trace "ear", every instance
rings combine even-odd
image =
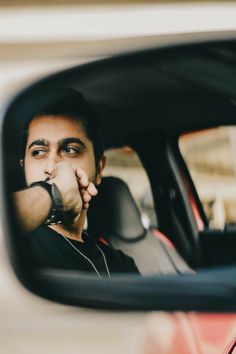
[[[102,177],[102,173],[104,168],[106,164],[106,157],[103,155],[99,162],[97,169],[97,173],[96,177],[95,182],[97,186],[101,183]]]

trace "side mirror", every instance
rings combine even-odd
[[[54,94],[53,88],[66,88],[82,92],[92,110],[100,117],[105,147],[121,146],[129,142],[134,143],[143,139],[145,148],[142,152],[153,156],[149,135],[153,137],[156,131],[172,137],[187,129],[196,129],[202,125],[221,124],[227,113],[228,124],[232,118],[232,106],[221,92],[217,91],[218,85],[208,79],[214,69],[218,76],[217,66],[205,65],[205,82],[201,86],[198,80],[203,65],[209,60],[207,55],[209,51],[217,50],[218,43],[176,46],[148,50],[103,60],[66,70],[45,78],[27,88],[11,101],[3,115],[2,134],[2,191],[4,207],[2,208],[5,230],[5,237],[14,269],[21,282],[30,290],[41,296],[63,303],[89,307],[134,310],[175,310],[226,311],[235,310],[235,280],[236,266],[219,269],[184,271],[181,276],[178,268],[176,274],[152,274],[148,276],[141,276],[132,271],[130,275],[120,273],[113,277],[98,278],[95,272],[87,272],[72,268],[55,268],[48,263],[48,266],[32,266],[29,260],[25,241],[27,236],[23,231],[13,196],[15,192],[24,189],[24,178],[20,164],[20,133],[27,124],[39,114],[50,114],[44,111],[54,106],[56,102],[61,102]],[[148,260],[152,261],[155,250],[154,244],[160,243],[163,253],[163,241],[154,241],[147,251],[145,240],[147,230],[135,223],[136,234],[129,243],[142,242],[142,250]],[[41,140],[37,155],[48,153],[48,141],[41,143],[45,136],[38,136],[36,140]],[[186,213],[189,218],[186,222],[186,227],[197,237],[197,231],[189,213]],[[132,221],[138,211],[124,207],[124,213]],[[179,57],[180,49],[183,66],[192,69],[178,78],[181,69]],[[59,113],[51,113],[51,116],[68,115],[68,106]],[[156,169],[149,166],[150,177],[154,180]],[[231,42],[222,44],[222,48],[231,49]],[[226,72],[231,68],[226,59],[224,63]],[[176,178],[178,189],[181,193],[182,183]],[[101,253],[105,265],[109,260]],[[159,190],[157,185],[153,187],[157,195]],[[223,73],[219,79],[220,83],[225,78]],[[194,248],[194,239],[188,243]],[[166,257],[172,259],[171,250]],[[157,251],[155,261],[161,255]],[[227,95],[228,85],[223,88]],[[217,115],[220,109],[225,114]],[[123,222],[118,218],[118,227]],[[77,145],[73,145],[69,148],[76,149]],[[189,86],[187,78],[192,82]],[[186,105],[185,97],[189,98]]]

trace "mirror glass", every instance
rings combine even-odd
[[[134,293],[145,280],[157,291],[163,290],[163,299],[168,291],[192,291],[193,299],[201,289],[198,282],[214,283],[216,289],[207,291],[214,294],[219,285],[218,268],[223,266],[230,278],[236,261],[234,251],[236,245],[235,230],[235,200],[234,196],[235,170],[235,102],[226,95],[233,94],[233,84],[228,88],[223,71],[216,70],[215,82],[211,80],[214,61],[210,66],[204,65],[206,51],[185,46],[181,61],[175,48],[165,54],[156,50],[124,56],[118,60],[112,58],[65,71],[44,79],[22,92],[10,105],[4,117],[3,134],[3,181],[7,203],[6,218],[10,232],[9,237],[14,256],[18,257],[17,264],[23,262],[27,270],[43,270],[48,277],[54,271],[60,271],[62,277],[68,272],[79,279],[107,279],[127,276],[128,282],[135,278],[137,287],[131,288]],[[228,78],[232,66],[222,59]],[[160,281],[167,281],[170,286],[161,288]],[[215,49],[214,55],[221,56],[224,51]],[[198,80],[201,75],[203,82],[200,90]],[[216,87],[224,88],[224,96]],[[190,287],[180,285],[187,280]],[[161,298],[154,297],[153,304]],[[137,301],[144,301],[141,294]],[[189,70],[179,70],[183,66]],[[52,277],[50,285],[56,279]],[[62,284],[61,289],[68,289]],[[228,47],[227,56],[231,53]]]
[[[25,258],[32,268],[48,268],[83,271],[99,277],[110,277],[116,274],[148,275],[161,274],[174,274],[178,271],[190,273],[195,272],[184,259],[169,238],[159,230],[150,183],[147,174],[132,143],[105,149],[97,115],[81,93],[72,89],[51,88],[54,95],[52,100],[31,116],[21,128],[18,139],[20,146],[16,161],[20,171],[22,184],[13,194],[18,221],[24,233],[24,245]],[[142,139],[145,144],[146,134]],[[149,169],[153,168],[153,162]]]

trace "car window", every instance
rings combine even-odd
[[[107,161],[106,166],[104,170],[104,176],[114,176],[119,178],[123,180],[128,186],[132,194],[141,213],[142,221],[145,228],[156,227],[157,225],[152,194],[148,178],[146,173],[142,165],[138,156],[134,150],[127,146],[117,149],[110,149],[106,151],[106,155]]]
[[[232,227],[236,226],[236,127],[219,127],[187,134],[180,137],[179,144],[181,152],[188,167],[206,215],[209,221],[209,227],[212,229],[223,229],[227,226]]]

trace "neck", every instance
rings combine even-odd
[[[50,227],[57,232],[64,235],[66,237],[70,239],[79,241],[84,242],[82,238],[82,235],[85,222],[87,213],[87,209],[83,209],[80,214],[79,217],[74,220],[74,222],[68,225],[69,224],[61,224],[51,225]]]

